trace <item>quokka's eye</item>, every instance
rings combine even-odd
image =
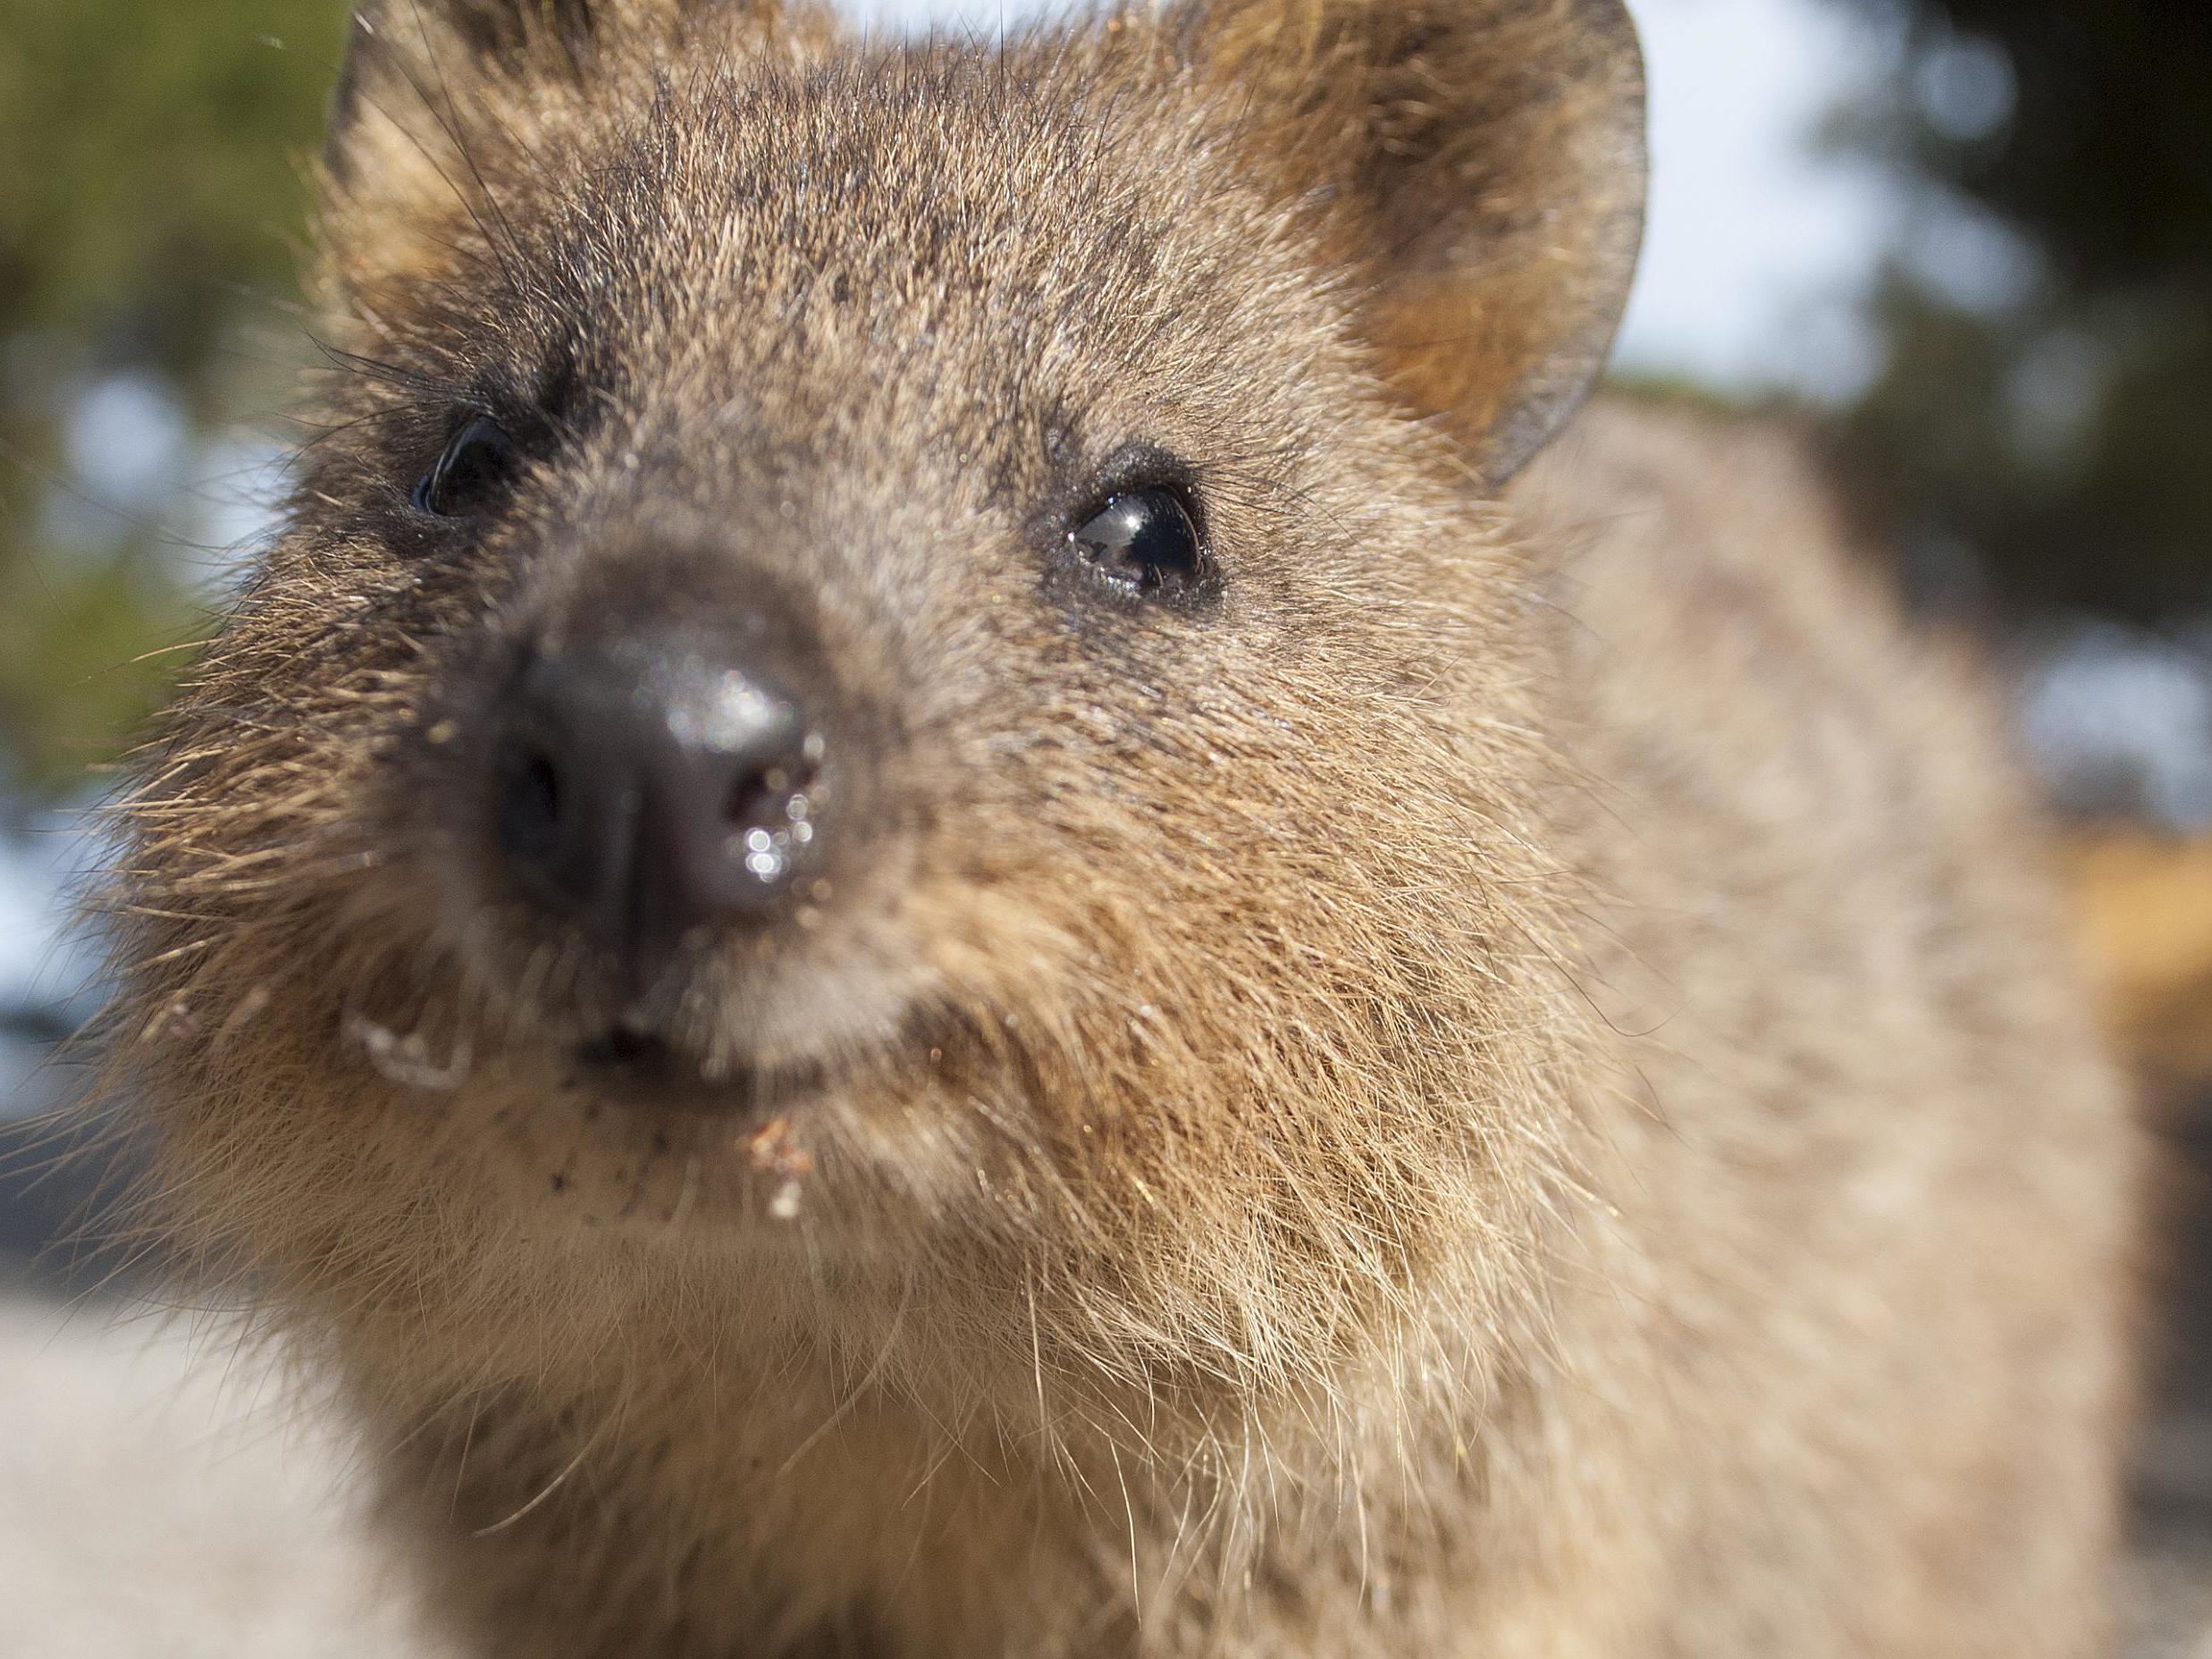
[[[1109,581],[1131,593],[1170,598],[1195,588],[1206,574],[1206,551],[1182,494],[1173,490],[1156,487],[1113,496],[1069,534],[1068,540],[1089,564]]]
[[[517,455],[509,435],[494,421],[481,416],[470,420],[455,434],[428,475],[416,484],[411,499],[418,510],[439,517],[465,518],[481,514],[495,503],[513,476]]]

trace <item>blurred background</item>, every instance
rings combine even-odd
[[[2166,1175],[2154,1376],[2159,1411],[2139,1461],[2142,1652],[2212,1655],[2212,7],[2188,0],[1636,0],[1652,66],[1655,191],[1645,269],[1621,343],[1618,378],[1642,393],[1791,417],[1813,434],[1871,549],[1922,616],[1981,636],[2003,671],[2024,753],[2057,812],[2104,1013],[2141,1075]],[[174,1385],[179,1356],[160,1349],[118,1373],[116,1338],[97,1310],[63,1321],[59,1298],[95,1296],[54,1242],[88,1196],[82,1171],[52,1168],[31,1119],[66,1099],[74,1078],[52,1051],[99,1003],[97,964],[69,918],[74,878],[98,860],[95,803],[265,528],[285,468],[287,382],[314,349],[293,303],[307,177],[344,23],[341,0],[0,0],[0,1421],[52,1421],[73,1402],[194,1400],[195,1428],[165,1441],[181,1480],[212,1445],[277,1537],[327,1526],[291,1447],[285,1480],[251,1476],[279,1448],[223,1429],[226,1408]],[[57,1503],[88,1478],[138,1478],[142,1450],[100,1476],[20,1436],[0,1460],[0,1648],[90,1653],[31,1620],[29,1585],[71,1544]],[[845,7],[889,28],[955,21],[987,34],[1035,7],[879,1]],[[250,1537],[221,1592],[234,1628],[209,1654],[282,1624],[253,1594]],[[199,1653],[173,1626],[158,1645],[99,1652]]]

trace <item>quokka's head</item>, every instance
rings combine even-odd
[[[1640,62],[1618,0],[1173,0],[1005,42],[850,43],[826,19],[723,0],[391,0],[359,17],[331,134],[321,265],[331,375],[290,516],[178,707],[136,800],[122,1056],[147,1090],[174,1219],[298,1295],[354,1308],[542,1251],[596,1267],[680,1260],[770,1301],[784,1279],[898,1302],[1003,1308],[1022,1361],[1059,1338],[1130,1368],[1278,1368],[1333,1344],[1440,1263],[1470,1257],[1500,1285],[1518,1275],[1556,1133],[1535,712],[1541,605],[1485,501],[1583,396],[1607,348],[1636,254],[1642,186]]]

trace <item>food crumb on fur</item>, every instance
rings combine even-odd
[[[762,1174],[781,1176],[781,1183],[770,1203],[768,1212],[771,1218],[782,1222],[795,1221],[802,1208],[804,1178],[812,1173],[815,1164],[812,1153],[796,1143],[789,1119],[779,1116],[744,1139],[743,1144],[753,1168]]]
[[[433,1061],[426,1039],[419,1032],[402,1034],[358,1015],[347,1019],[344,1032],[349,1040],[360,1045],[379,1074],[391,1082],[421,1092],[450,1093],[461,1089],[469,1075],[474,1057],[466,1040],[458,1041],[443,1065]]]

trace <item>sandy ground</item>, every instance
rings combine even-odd
[[[2131,1572],[2131,1596],[2134,1611],[2128,1659],[2212,1659],[2212,1532],[2141,1558]]]
[[[68,1314],[47,1299],[0,1293],[0,1655],[19,1659],[428,1659],[438,1651],[409,1630],[404,1595],[382,1572],[350,1503],[344,1456],[331,1434],[216,1331],[195,1338],[172,1323],[115,1323],[105,1310]]]
[[[350,1499],[347,1456],[331,1429],[215,1326],[190,1334],[172,1321],[121,1321],[98,1308],[71,1314],[34,1293],[0,1293],[0,1656],[23,1659],[452,1659],[411,1628],[404,1591],[383,1571]],[[2128,1659],[2212,1659],[2212,1525],[2186,1505],[2130,1569],[2133,1632]],[[2183,1469],[2212,1453],[2212,1421],[2149,1448],[2152,1465]]]

